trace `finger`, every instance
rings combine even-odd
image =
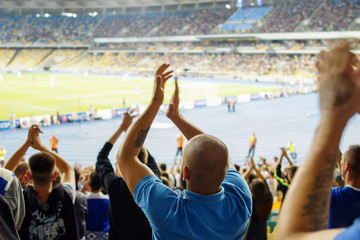
[[[168,71],[168,72],[161,74],[165,77],[168,75],[173,73],[173,69],[172,71]]]
[[[157,71],[157,75],[162,74],[169,66],[170,65],[165,63],[162,65],[161,66]]]
[[[166,81],[172,77],[174,75],[171,75],[167,77],[166,76],[164,80]]]

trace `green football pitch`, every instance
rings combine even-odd
[[[58,110],[61,114],[76,111],[87,111],[91,104],[97,109],[111,108],[113,105],[117,108],[127,107],[137,104],[148,104],[150,98],[153,90],[153,80],[150,78],[125,78],[118,76],[93,76],[39,73],[35,74],[22,74],[20,77],[16,74],[5,74],[0,80],[0,120],[8,120],[10,111],[14,111],[17,118],[45,114],[55,115]],[[267,88],[255,86],[232,84],[211,83],[195,81],[182,81],[180,77],[179,83],[181,100],[189,100],[204,99],[208,97],[219,97],[234,96],[239,94],[256,93],[266,91],[275,91],[280,89],[271,87]],[[165,103],[170,100],[174,87],[174,82],[169,80],[165,89]]]

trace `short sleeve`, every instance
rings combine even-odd
[[[335,239],[336,240],[349,240],[358,239],[358,238],[360,235],[360,218],[357,218],[351,226],[347,228],[343,231],[338,234]]]
[[[182,197],[181,192],[172,190],[166,186],[154,175],[148,175],[140,180],[137,184],[134,190],[134,200],[137,205],[141,208],[148,219],[152,227],[159,228],[168,218],[172,216],[176,208],[175,206]]]
[[[64,190],[65,190],[69,193],[73,203],[75,203],[75,190],[72,185],[71,183],[67,182],[66,183],[62,183]]]

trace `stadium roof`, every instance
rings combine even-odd
[[[61,7],[68,8],[83,8],[81,7],[90,8],[108,8],[121,7],[119,8],[128,7],[145,7],[150,6],[173,5],[195,4],[208,3],[235,2],[235,0],[0,0],[0,8],[9,8],[13,7],[30,8],[57,8]]]

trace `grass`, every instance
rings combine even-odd
[[[137,104],[148,104],[150,98],[153,90],[153,80],[142,78],[129,78],[125,81],[122,77],[106,76],[92,76],[76,75],[54,74],[55,79],[53,88],[51,85],[52,74],[43,73],[30,74],[22,74],[21,79],[15,74],[7,74],[3,75],[3,79],[0,78],[0,120],[8,120],[10,111],[14,111],[17,118],[30,116],[31,114],[36,115],[48,114],[53,115],[58,111],[61,113],[69,113],[73,111],[87,111],[91,104],[97,109],[111,108],[113,105],[117,108],[126,107]],[[187,100],[204,99],[207,97],[222,97],[250,93],[256,93],[264,91],[275,91],[279,88],[267,88],[251,86],[222,84],[182,81],[179,82],[181,100]],[[170,100],[174,87],[174,82],[169,82],[166,87],[165,92],[165,103]]]

